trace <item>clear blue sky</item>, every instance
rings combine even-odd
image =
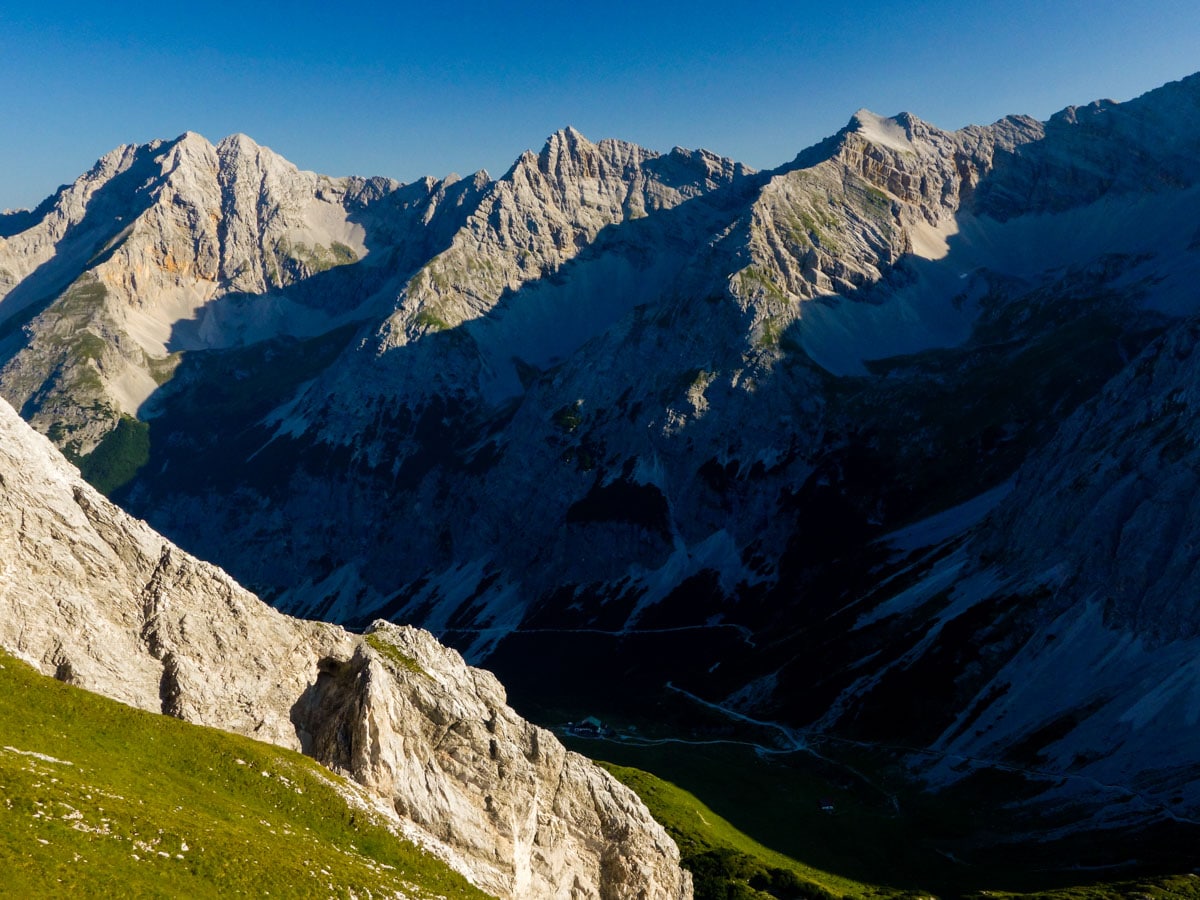
[[[119,144],[198,131],[212,140],[243,131],[305,168],[332,174],[388,175],[403,180],[486,168],[497,178],[525,148],[538,148],[551,132],[570,123],[592,138],[621,137],[664,152],[675,145],[708,148],[759,168],[777,165],[842,125],[859,106],[887,115],[907,110],[948,129],[1021,111],[1041,118],[1066,105],[1108,96],[1121,101],[1200,69],[1200,4],[1197,0],[948,2],[707,2],[459,2],[438,13],[427,3],[326,2],[82,3],[45,1],[0,7],[0,207],[32,206]]]

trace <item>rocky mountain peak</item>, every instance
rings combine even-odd
[[[217,152],[224,158],[239,156],[246,156],[253,157],[265,152],[278,159],[283,158],[254,141],[251,137],[243,133],[235,133],[222,138],[216,145]]]
[[[913,126],[917,119],[906,112],[894,117],[882,117],[863,107],[853,115],[846,129],[847,133],[859,135],[871,143],[902,152],[913,152]]]
[[[595,145],[574,128],[567,127],[551,135],[538,156],[538,169],[561,189],[567,189],[571,183],[581,180],[594,180],[627,179],[641,163],[658,155],[629,142],[607,139]]]
[[[197,180],[211,180],[221,163],[215,146],[200,134],[188,131],[171,142],[163,145],[161,155],[158,159],[164,175],[173,179],[180,189],[193,192],[202,190]]]
[[[100,157],[90,171],[76,181],[76,185],[82,181],[91,182],[103,182],[122,172],[128,170],[135,161],[160,149],[166,143],[161,140],[154,140],[145,144],[122,144]]]
[[[171,353],[199,347],[232,346],[283,330],[302,334],[320,333],[351,310],[319,308],[303,285],[315,276],[365,258],[368,210],[399,187],[386,179],[333,179],[302,170],[244,135],[232,135],[215,144],[190,131],[171,141],[118,147],[34,216],[23,217],[25,227],[0,245],[0,302],[4,319],[23,313],[31,322],[9,340],[21,349],[19,358],[6,360],[11,399],[33,415],[57,415],[60,395],[83,389],[93,397],[92,415],[69,426],[74,452],[87,453],[125,415],[134,416],[178,361]],[[29,372],[49,364],[56,371],[51,383],[35,387]],[[106,346],[85,359],[74,351],[97,338]],[[264,303],[247,299],[270,294],[276,298]]]
[[[880,531],[992,489],[1024,464],[990,541],[974,548],[1008,565],[1022,600],[996,605],[1014,616],[1069,614],[1038,602],[1042,588],[1091,597],[1100,623],[1168,644],[1198,639],[1189,591],[1197,542],[1194,509],[1171,498],[1195,496],[1198,362],[1182,360],[1197,334],[1181,331],[1153,357],[1162,377],[1118,380],[1089,414],[1066,416],[1144,347],[1157,314],[1194,314],[1200,240],[1194,205],[1200,149],[1200,79],[1192,78],[1128,102],[1073,106],[1044,124],[1023,115],[948,132],[911,115],[857,111],[845,128],[781,168],[759,174],[704,150],[655,151],[562,128],[500,178],[428,179],[407,186],[307,174],[237,135],[213,147],[198,137],[118,152],[0,249],[18,300],[55,299],[14,336],[0,383],[37,424],[80,452],[97,382],[130,414],[155,390],[164,413],[146,464],[128,488],[132,506],[257,583],[272,586],[281,609],[363,625],[378,616],[439,627],[469,653],[510,660],[549,633],[564,646],[599,628],[618,645],[639,626],[686,625],[731,639],[685,661],[720,697],[800,663],[808,648],[727,675],[746,635],[818,621],[826,597],[873,596]],[[897,660],[860,663],[863,684],[883,684],[882,703],[919,695],[933,678],[892,686],[874,677]],[[377,660],[358,643],[328,670],[374,680]],[[1016,706],[994,745],[1041,729],[1055,711],[1030,717]],[[806,669],[770,695],[783,708],[829,674]],[[343,752],[339,764],[395,786],[367,754]],[[923,597],[934,600],[967,563],[950,555]],[[830,619],[830,647],[843,648],[858,605]],[[985,606],[959,626],[985,641],[997,618]],[[826,680],[823,697],[845,694],[870,716],[872,698]],[[65,281],[34,286],[32,273],[52,259]],[[187,350],[182,375],[159,387],[174,351]],[[426,646],[397,632],[393,639],[425,667]],[[262,405],[242,405],[245,386],[269,388]],[[1055,427],[1061,435],[1045,457],[1032,454]],[[1032,584],[1059,566],[1078,575]],[[922,606],[911,627],[930,628]]]
[[[205,136],[197,132],[188,130],[178,136],[172,141],[168,142],[170,146],[191,148],[202,152],[205,150],[214,151],[215,147]]]
[[[1111,99],[1099,99],[1083,106],[1069,106],[1053,114],[1048,123],[1055,125],[1076,125],[1094,116],[1102,115],[1120,104],[1116,101]]]
[[[398,310],[379,331],[380,349],[392,349],[434,331],[441,331],[481,317],[503,297],[558,270],[593,243],[603,229],[671,207],[730,182],[747,171],[730,161],[707,155],[672,154],[665,164],[658,153],[627,142],[609,139],[594,143],[570,126],[552,134],[538,154],[526,150],[501,180],[484,186],[478,204],[448,247],[412,278],[399,299]]]
[[[562,145],[574,151],[579,149],[595,147],[593,143],[586,138],[583,133],[570,124],[553,133],[547,140],[546,145],[547,149],[556,145]]]
[[[1012,143],[977,198],[976,210],[1001,220],[1032,212],[1049,213],[1084,206],[1106,195],[1115,196],[1174,190],[1197,182],[1195,160],[1200,154],[1200,79],[1191,76],[1121,103],[1105,99],[1081,106],[1070,106],[1051,117],[1037,135],[1017,117],[1001,121],[990,129],[996,134],[1002,128],[1025,130],[1029,139]]]

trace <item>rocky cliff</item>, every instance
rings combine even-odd
[[[469,667],[425,632],[383,624],[361,637],[328,625],[291,619],[269,608],[218,569],[191,558],[99,495],[6,405],[0,403],[0,645],[58,678],[137,706],[303,751],[358,780],[388,802],[404,832],[446,859],[482,888],[505,897],[688,897],[691,883],[678,866],[678,850],[633,794],[597,767],[563,748],[553,735],[520,719],[506,704],[504,691],[492,675]]]
[[[1189,765],[1168,715],[1126,742],[1113,739],[1127,710],[1140,722],[1166,675],[1147,646],[1189,640],[1191,549],[1182,497],[1190,498],[1183,323],[1197,314],[1200,76],[1130,100],[1069,107],[1042,123],[1021,115],[949,133],[911,115],[854,114],[845,128],[772,171],[756,172],[703,151],[653,151],[564,129],[501,176],[407,184],[311,176],[239,137],[213,147],[197,138],[119,151],[38,210],[5,224],[2,391],[94,477],[103,469],[110,494],[194,552],[220,562],[282,610],[364,627],[377,618],[425,625],[534,699],[633,705],[668,681],[748,714],[889,746],[916,747],[1057,776],[1067,773],[1149,797],[1141,820],[1187,813],[1172,797]],[[1122,658],[1103,697],[1082,688],[1055,706],[1031,703],[1039,678]],[[155,377],[121,403],[116,354]],[[1155,370],[1154,423],[1137,414],[1139,365]],[[1090,737],[1067,740],[1035,767],[1028,759],[1093,715]],[[1013,497],[969,545],[979,520],[1015,482]],[[1128,434],[1140,457],[1103,442],[1106,427]],[[158,318],[156,344],[127,307]],[[1073,616],[1091,644],[1059,640]],[[1176,437],[1144,448],[1139,428]],[[1117,691],[1120,670],[1146,674]],[[1035,635],[1054,653],[1031,658]],[[1097,649],[1139,645],[1129,658]],[[117,410],[138,418],[114,432]]]

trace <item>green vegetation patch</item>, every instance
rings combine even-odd
[[[770,900],[774,898],[812,898],[817,899],[866,895],[876,892],[870,887],[808,866],[764,846],[743,833],[687,791],[642,770],[601,762],[602,766],[639,795],[657,821],[661,823],[680,848],[683,864],[693,875],[696,900]]]
[[[1170,898],[1200,898],[1200,875],[1190,874],[1078,886],[1038,892],[1034,894],[1020,894],[995,891],[983,891],[970,895],[973,899],[1012,900],[1035,897],[1039,900],[1118,900],[1122,898],[1141,898],[1145,900],[1166,900]]]
[[[94,312],[104,301],[108,292],[106,287],[93,273],[85,273],[71,285],[56,302],[57,311],[60,316],[86,316]]]
[[[335,241],[331,243],[330,252],[334,266],[347,265],[358,261],[358,256],[352,248],[340,242]]]
[[[98,490],[107,496],[131,481],[150,458],[150,444],[149,425],[127,415],[122,415],[115,428],[106,435],[92,452],[78,461],[81,475]]]
[[[303,242],[293,242],[285,236],[277,241],[275,250],[288,270],[300,277],[310,276],[338,267],[358,262],[358,256],[352,248],[340,242],[334,241],[328,249],[323,244],[317,244],[311,248]],[[268,275],[278,284],[282,282],[281,274],[273,259],[267,258]]]
[[[760,334],[756,341],[756,345],[761,349],[773,349],[779,346],[781,338],[781,330],[775,319],[771,318],[767,318],[762,321]]]
[[[90,331],[84,330],[76,334],[70,344],[72,351],[71,356],[74,362],[84,363],[90,360],[97,362],[101,360],[107,345],[104,339]]]
[[[181,363],[183,356],[183,351],[176,351],[163,358],[152,357],[147,354],[143,354],[144,364],[148,373],[158,385],[162,386],[170,380]]]
[[[486,896],[437,860],[392,834],[375,814],[346,803],[344,781],[303,756],[246,738],[134,709],[41,675],[0,651],[0,867],[7,896],[223,897],[236,895],[306,897],[395,896],[477,898]]]
[[[1003,806],[1035,794],[1038,787],[1018,773],[981,769],[945,791],[930,792],[897,763],[896,749],[812,734],[808,738],[818,752],[760,753],[752,745],[763,737],[737,731],[722,740],[647,739],[651,729],[639,721],[638,738],[603,741],[565,738],[570,749],[620,761],[599,763],[637,793],[679,846],[685,866],[694,873],[697,897],[778,898],[811,894],[788,894],[792,884],[770,870],[781,869],[836,896],[888,898],[1051,898],[1069,900],[1128,897],[1200,897],[1200,877],[1190,872],[1197,828],[1164,822],[1144,832],[1086,831],[1064,838],[994,843],[994,835],[1019,834],[1035,819],[1039,827],[1077,824],[1070,809],[1051,820]],[[677,718],[670,730],[686,733]],[[980,821],[990,830],[979,836]]]
[[[404,653],[394,644],[387,640],[385,636],[378,632],[373,632],[365,636],[365,641],[367,645],[397,667],[413,673],[427,676],[428,674],[416,659]]]
[[[775,282],[772,274],[768,271],[757,268],[753,266],[749,266],[738,273],[740,284],[743,290],[750,292],[756,287],[762,290],[768,297],[777,301],[787,303],[787,298],[783,291]]]
[[[436,331],[445,331],[451,328],[450,324],[435,313],[426,309],[422,309],[417,314],[414,320],[416,325],[423,328],[427,328]]]
[[[869,184],[865,188],[865,193],[868,205],[878,210],[890,210],[891,202],[887,194],[883,191]]]
[[[560,430],[566,433],[571,433],[578,429],[583,423],[582,406],[582,401],[578,400],[573,403],[563,406],[553,414],[553,422]]]

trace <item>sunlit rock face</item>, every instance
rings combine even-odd
[[[0,646],[59,678],[129,704],[299,750],[349,775],[388,802],[400,830],[450,862],[481,888],[504,897],[651,897],[678,900],[691,896],[690,879],[678,866],[678,850],[634,794],[587,760],[565,750],[553,735],[522,720],[507,705],[504,691],[493,675],[470,667],[426,632],[383,624],[364,638],[331,625],[292,619],[268,607],[214,566],[196,560],[111,504],[83,481],[49,443],[0,402]]]

